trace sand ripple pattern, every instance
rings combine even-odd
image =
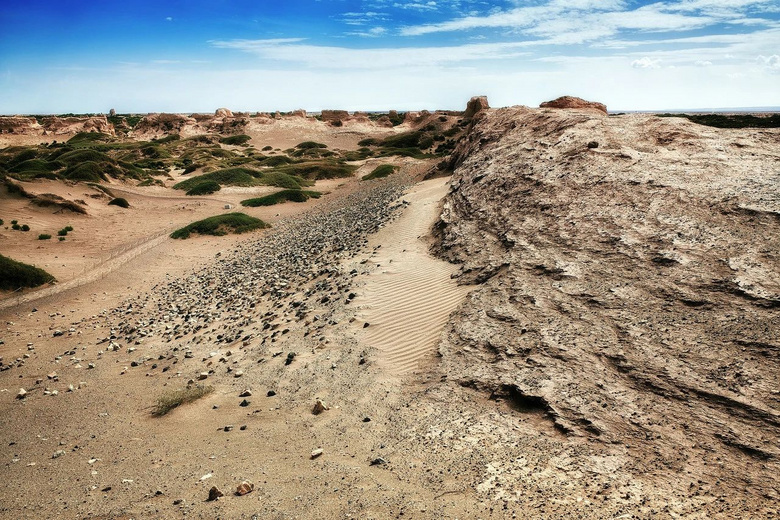
[[[359,281],[366,283],[359,291],[355,303],[359,308],[357,325],[361,327],[365,321],[371,325],[359,333],[362,343],[380,350],[380,361],[390,373],[403,374],[415,370],[423,359],[434,352],[442,330],[449,316],[463,300],[470,288],[459,286],[450,277],[457,270],[457,266],[438,260],[429,254],[426,238],[439,213],[440,201],[447,191],[446,179],[436,179],[418,184],[405,198],[410,204],[399,218],[377,233],[371,240],[371,247],[381,245],[370,258],[368,265],[376,266],[370,275],[362,276]]]

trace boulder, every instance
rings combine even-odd
[[[563,96],[554,100],[541,103],[539,108],[580,109],[593,109],[607,114],[607,106],[601,103],[588,101],[581,98],[570,96]]]
[[[253,491],[254,489],[254,484],[250,481],[241,481],[236,490],[236,496],[243,496]]]
[[[342,122],[346,120],[350,117],[348,112],[344,110],[322,110],[321,115],[322,121],[332,123]]]
[[[317,415],[318,415],[327,410],[329,410],[329,407],[322,401],[318,399],[319,400],[316,400],[315,404],[312,410],[312,414]]]
[[[467,105],[466,110],[463,115],[464,118],[472,118],[478,113],[489,108],[488,100],[486,96],[474,96],[468,101]]]
[[[218,108],[215,112],[215,116],[218,117],[233,117],[233,115],[232,111],[226,108]]]

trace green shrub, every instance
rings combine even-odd
[[[268,145],[264,147],[263,146],[262,151],[268,151],[273,150],[273,147],[269,145]]]
[[[358,145],[362,147],[373,146],[374,146],[380,143],[379,142],[376,138],[367,138],[358,142]]]
[[[390,175],[395,172],[398,167],[393,165],[387,164],[383,164],[378,166],[370,173],[362,177],[362,180],[368,180],[386,177]]]
[[[186,195],[192,196],[203,195],[211,194],[220,190],[221,188],[220,184],[215,181],[211,180],[206,180],[194,186],[187,191]]]
[[[69,231],[65,228],[63,228],[57,232],[58,236],[63,237],[67,235]]]
[[[317,180],[323,179],[342,178],[352,176],[357,167],[354,165],[349,165],[343,162],[330,160],[320,160],[291,164],[276,168],[276,171],[290,175],[298,176],[306,179]]]
[[[258,229],[262,229],[270,226],[263,221],[242,213],[230,213],[207,218],[193,223],[185,227],[174,231],[170,236],[175,239],[186,239],[194,232],[200,234],[206,234],[218,236],[226,235],[228,232],[237,233],[242,233]]]
[[[4,223],[4,220],[2,219],[0,219],[0,225],[1,227]]]
[[[15,261],[0,254],[0,289],[5,290],[17,290],[26,287],[36,287],[46,283],[55,281],[54,277],[42,269],[20,262]]]
[[[59,241],[64,241],[66,240],[65,237],[61,236],[59,237],[58,238]]]
[[[269,171],[271,172],[264,173],[260,179],[260,183],[265,185],[278,187],[288,189],[300,189],[304,186],[309,186],[314,184],[313,182],[307,181],[299,177],[276,171]]]
[[[306,149],[327,148],[327,145],[323,144],[324,143],[319,143],[312,141],[305,141],[295,146],[296,149],[302,149],[300,150]]]
[[[165,415],[180,405],[196,401],[196,400],[213,392],[214,388],[211,386],[203,386],[195,384],[179,390],[171,391],[165,393],[157,399],[151,413],[153,416],[160,417]]]
[[[70,180],[77,181],[98,182],[102,180],[106,180],[103,167],[98,163],[92,161],[88,161],[68,168],[63,174],[64,177]]]
[[[21,226],[21,231],[26,232],[30,231],[30,229],[29,225],[25,224]]]
[[[286,156],[278,155],[280,156],[265,157],[267,158],[259,159],[258,158],[257,163],[263,166],[271,167],[275,167],[283,165],[292,163],[294,160]]]
[[[21,230],[21,226],[17,223],[12,223],[12,230]]]
[[[129,203],[126,199],[121,197],[118,197],[113,199],[107,204],[110,205],[114,205],[125,209],[130,207]]]
[[[188,174],[193,172],[202,167],[203,165],[199,163],[192,163],[184,169],[183,174]]]
[[[188,190],[205,181],[213,181],[222,185],[245,186],[253,186],[259,183],[257,179],[262,173],[252,169],[240,167],[217,170],[213,172],[187,179],[174,185],[174,189],[184,190]]]
[[[39,234],[38,239],[39,240],[48,240],[52,238],[53,237],[49,234]]]
[[[237,135],[220,138],[219,141],[220,143],[228,145],[243,145],[250,141],[251,137],[247,135]]]
[[[91,144],[97,142],[107,142],[112,140],[112,137],[110,135],[97,132],[79,132],[66,142],[69,143],[67,144],[76,146],[79,145],[86,145]]]
[[[315,191],[307,191],[296,189],[287,189],[263,197],[248,199],[241,201],[241,205],[248,207],[270,206],[288,201],[293,202],[304,202],[311,198],[319,198],[322,193]]]
[[[18,224],[18,220],[12,220],[11,223],[12,225],[16,225]]]

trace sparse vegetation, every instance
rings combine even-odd
[[[217,236],[227,235],[230,232],[238,234],[250,231],[269,227],[269,225],[261,220],[242,213],[231,213],[207,218],[190,224],[173,232],[170,236],[175,239],[185,239],[190,237],[191,233],[205,234]]]
[[[187,403],[193,402],[213,392],[214,386],[207,386],[194,384],[181,389],[167,392],[160,396],[153,407],[151,414],[156,417],[160,417],[167,414],[177,407]]]
[[[220,143],[228,145],[243,145],[250,141],[251,137],[247,135],[241,134],[242,135],[237,135],[220,138],[219,141]]]
[[[321,192],[295,189],[284,190],[262,197],[249,199],[241,201],[241,206],[250,207],[269,206],[289,201],[292,202],[304,202],[311,198],[318,198],[322,195]]]
[[[398,167],[393,165],[387,164],[383,164],[378,166],[370,173],[362,177],[362,180],[368,180],[386,177],[390,175],[395,172]]]
[[[45,271],[34,266],[13,260],[0,254],[0,289],[5,290],[16,290],[27,287],[31,288],[55,281],[54,277]]]
[[[121,207],[126,209],[130,207],[129,203],[126,199],[121,197],[118,197],[113,199],[107,204],[109,205],[113,205]]]
[[[187,191],[186,195],[190,196],[205,195],[214,193],[220,190],[222,188],[218,182],[211,180],[206,180],[194,186]]]
[[[780,128],[780,114],[774,114],[767,116],[757,116],[750,114],[677,114],[666,113],[657,115],[660,117],[681,117],[686,118],[693,122],[698,124],[720,128]]]
[[[48,234],[39,234],[38,239],[39,240],[48,240],[52,238],[52,235]]]
[[[21,231],[26,232],[30,231],[30,229],[29,225],[25,224],[21,226]]]

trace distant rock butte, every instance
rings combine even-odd
[[[215,112],[215,116],[218,117],[233,117],[233,115],[232,111],[226,108],[218,108]]]
[[[588,101],[581,98],[570,96],[563,96],[554,100],[541,103],[539,108],[559,108],[563,109],[567,108],[574,109],[594,109],[607,114],[607,106],[601,103]]]
[[[469,101],[463,116],[465,118],[472,118],[478,113],[489,108],[488,100],[486,96],[473,96]]]

